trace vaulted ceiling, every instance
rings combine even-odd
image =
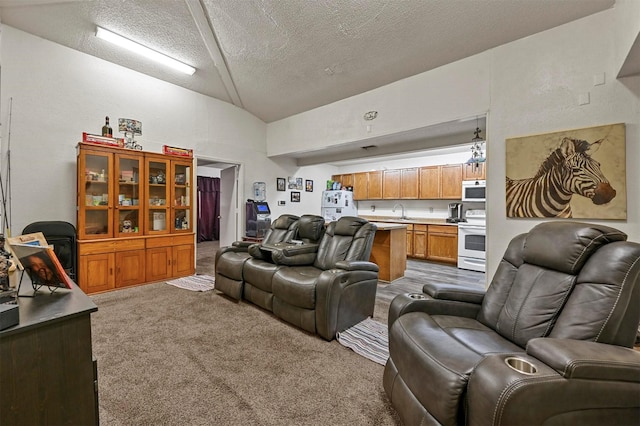
[[[205,0],[0,0],[0,19],[3,23],[51,41],[241,107],[268,123],[379,87],[612,7],[616,0]],[[97,25],[196,67],[194,76],[183,75],[150,62],[95,37]]]

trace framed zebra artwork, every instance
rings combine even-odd
[[[626,183],[626,158],[625,124],[621,123],[594,127],[506,139],[506,215],[510,218],[538,218],[543,217],[623,220],[627,218]]]

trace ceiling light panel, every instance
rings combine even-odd
[[[195,68],[163,54],[112,32],[100,27],[96,27],[96,37],[112,43],[152,60],[160,63],[179,71],[192,76],[196,70]]]

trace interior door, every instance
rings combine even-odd
[[[238,225],[239,221],[238,214],[239,210],[238,205],[237,183],[239,165],[237,165],[221,170],[220,175],[220,234],[219,241],[220,247],[228,246],[238,239]]]

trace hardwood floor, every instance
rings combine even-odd
[[[478,286],[480,288],[485,288],[485,273],[460,269],[452,265],[421,260],[408,259],[405,276],[390,283],[379,282],[376,297],[390,302],[397,294],[416,292],[421,293],[425,283],[430,282]]]
[[[453,284],[474,285],[485,288],[485,273],[458,269],[456,266],[428,261],[408,259],[405,276],[390,283],[379,282],[377,295],[379,299],[389,302],[398,294],[413,292],[422,292],[422,288],[426,282],[437,282]],[[215,254],[219,248],[219,241],[207,241],[196,244],[196,274],[215,275],[214,266]]]

